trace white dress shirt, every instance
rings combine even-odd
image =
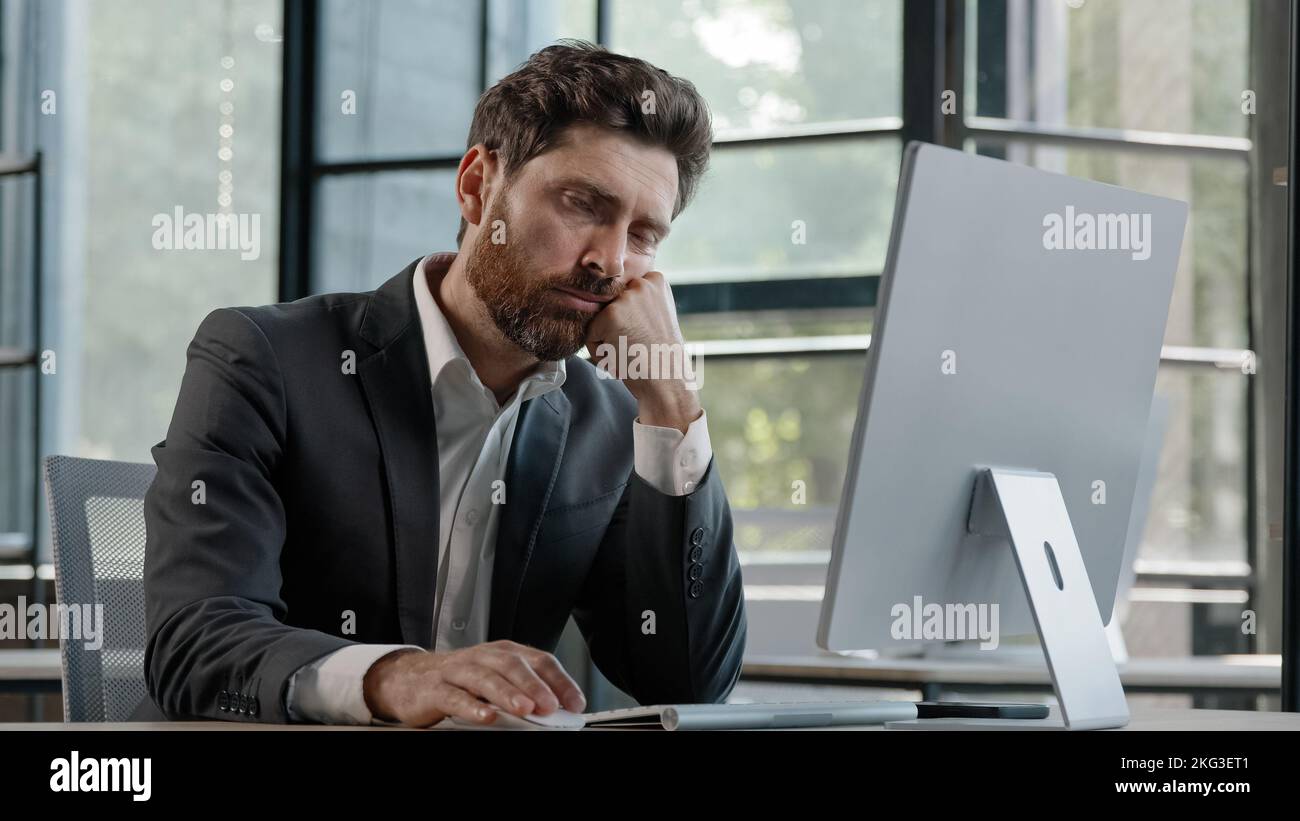
[[[479,379],[432,294],[456,255],[444,253],[426,256],[415,269],[413,288],[431,376],[438,453],[440,522],[437,545],[439,566],[434,612],[434,651],[445,652],[485,642],[489,623],[491,582],[495,555],[499,503],[506,492],[504,485],[506,466],[521,403],[561,388],[566,378],[565,361],[543,362],[522,382],[503,408]],[[390,644],[356,644],[336,651],[298,669],[289,680],[286,706],[290,720],[342,724],[385,723],[373,719],[363,697],[362,681],[373,662],[395,650],[418,645]],[[634,470],[642,479],[666,495],[686,495],[696,487],[713,457],[703,411],[684,434],[676,429],[633,423]]]

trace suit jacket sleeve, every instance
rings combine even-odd
[[[282,377],[271,344],[254,320],[237,309],[219,309],[206,316],[188,349],[186,369],[167,438],[152,449],[158,473],[143,502],[147,532],[144,578],[147,638],[144,673],[149,696],[170,720],[189,718],[286,722],[285,687],[292,673],[305,664],[354,642],[322,632],[285,625],[286,606],[281,597],[280,557],[286,534],[285,510],[272,480],[286,440],[286,415]]]
[[[585,636],[594,663],[611,682],[642,704],[719,703],[729,695],[739,677],[747,630],[740,568],[733,542],[731,511],[715,462],[711,460],[698,487],[688,495],[664,495],[633,471],[600,546],[595,563],[581,591],[573,617]]]

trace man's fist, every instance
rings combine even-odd
[[[592,363],[621,380],[637,401],[640,420],[643,424],[677,428],[684,432],[702,413],[697,395],[687,384],[695,381],[690,374],[690,365],[678,320],[671,288],[661,272],[652,270],[641,277],[630,280],[618,297],[601,309],[588,326],[586,344]],[[656,366],[671,365],[668,373],[659,372],[647,377],[637,378],[623,371],[618,359],[621,351],[627,351],[630,356],[641,355]]]

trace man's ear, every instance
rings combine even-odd
[[[462,159],[457,173],[456,192],[461,214],[467,223],[478,226],[484,218],[488,196],[497,179],[498,166],[495,152],[482,143],[478,143],[468,149]]]

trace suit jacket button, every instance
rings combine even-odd
[[[228,712],[230,708],[229,693],[225,690],[221,690],[218,697],[218,705],[220,710],[224,712]]]
[[[689,560],[693,563],[698,563],[702,559],[703,553],[703,548],[697,544],[691,550],[689,554]]]
[[[703,572],[703,565],[696,563],[697,564],[692,564],[689,570],[689,576],[692,581],[700,580]]]
[[[257,716],[259,712],[259,702],[258,697],[254,696],[250,698],[248,712],[249,716]]]
[[[246,714],[248,709],[248,700],[246,694],[240,693],[237,697],[237,711],[241,714]]]
[[[692,533],[690,541],[693,546],[698,546],[702,545],[706,532],[703,527],[696,527]]]
[[[692,598],[699,598],[703,592],[703,586],[702,582],[697,580],[693,582],[689,590],[689,593]]]

